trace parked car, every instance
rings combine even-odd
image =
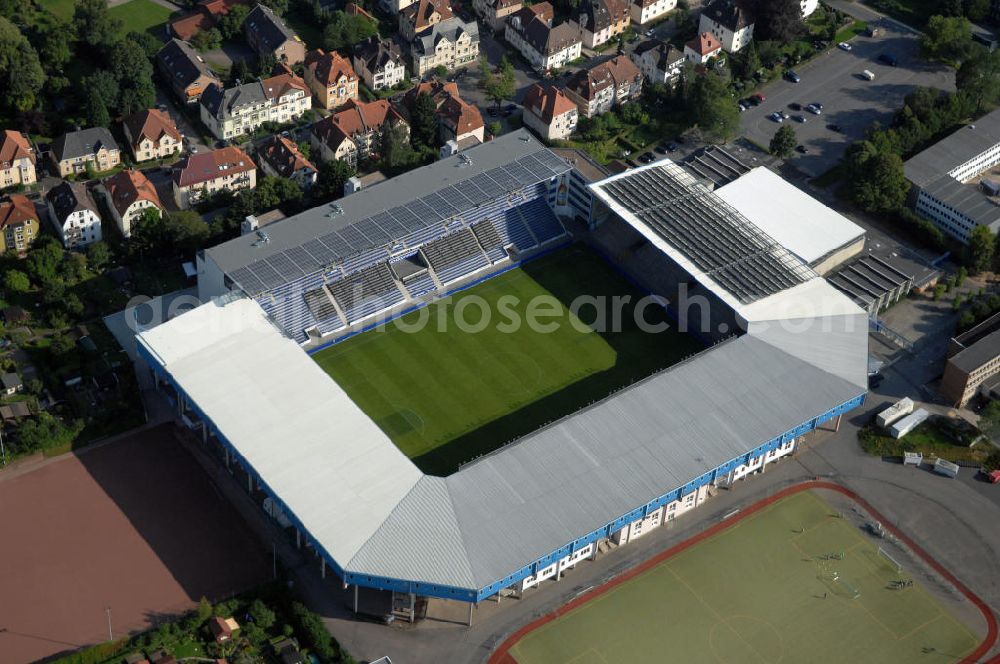
[[[767,117],[773,121],[777,123],[782,123],[783,119],[781,115],[777,112],[773,112]]]
[[[800,153],[801,154],[807,154],[808,150],[805,146],[800,144],[796,147],[796,151]]]
[[[828,124],[827,129],[837,133],[843,133],[843,128],[838,124]]]
[[[800,103],[796,102],[792,102],[788,104],[788,108],[794,111],[801,111],[802,107]]]
[[[778,111],[778,114],[783,118],[781,119],[786,120],[790,118],[789,114],[787,112],[783,111]]]
[[[801,81],[801,77],[793,70],[787,70],[784,75],[787,80],[794,83],[798,83]]]
[[[797,122],[802,123],[804,123],[803,124],[807,122],[807,118],[803,115],[795,115],[793,119]]]
[[[805,106],[805,110],[815,115],[821,115],[821,109],[814,104],[810,104]]]
[[[822,103],[818,102],[813,102],[811,105],[822,111],[824,109],[824,105]]]
[[[893,54],[888,52],[884,52],[878,56],[878,61],[893,67],[897,66],[898,62],[897,57]]]
[[[653,150],[658,154],[664,155],[668,152],[667,147],[665,144],[662,144],[658,146]]]
[[[667,153],[672,152],[673,152],[678,148],[678,144],[676,142],[672,141],[667,143],[665,147]]]
[[[755,93],[749,97],[750,100],[754,105],[758,105],[766,100],[766,98],[763,94]]]
[[[841,42],[839,43],[838,44],[838,48],[844,51],[851,51],[853,47],[852,46],[852,45],[846,42]]]
[[[653,37],[655,34],[655,29],[650,29],[645,32],[645,36],[648,37]]]
[[[639,161],[644,164],[652,163],[656,158],[652,152],[647,152],[639,157]]]
[[[517,106],[516,104],[509,104],[503,107],[504,112],[505,111],[510,112],[516,111],[518,107]]]
[[[861,77],[866,80],[871,81],[875,79],[875,74],[871,71],[866,69],[861,73]]]
[[[745,112],[749,107],[745,102],[741,101],[737,104],[740,112]]]

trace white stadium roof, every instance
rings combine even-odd
[[[643,168],[612,179],[620,182],[645,171],[655,182],[697,187],[698,207],[691,214],[707,214],[706,223],[721,224],[724,236],[760,249],[749,260],[709,265],[718,282],[694,266],[696,277],[708,281],[746,324],[747,332],[551,424],[445,478],[424,476],[295,342],[282,336],[252,299],[212,302],[138,336],[146,355],[181,389],[316,542],[348,574],[399,579],[478,592],[646,504],[864,394],[867,386],[867,317],[863,311],[703,187],[662,161],[658,173]],[[603,187],[611,180],[593,185],[595,193],[677,260],[708,265],[697,253],[700,226],[680,228],[654,210],[619,203]],[[668,243],[656,228],[686,244],[686,253]],[[638,218],[648,213],[665,225],[653,228]],[[739,288],[738,294],[726,290],[723,283]]]
[[[825,256],[864,237],[864,229],[766,168],[758,167],[733,181],[715,190],[716,195],[741,213],[754,224],[807,264],[813,264]]]

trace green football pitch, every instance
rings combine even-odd
[[[444,476],[466,462],[586,405],[702,349],[700,341],[673,328],[658,332],[644,330],[635,322],[636,303],[644,296],[590,249],[574,246],[548,255],[315,354],[314,358],[423,471]],[[596,321],[596,309],[592,304],[571,311],[571,304],[581,295],[608,302],[607,331],[595,331],[583,324]],[[639,309],[648,323],[671,323],[661,308],[650,306]],[[611,297],[631,297],[621,309],[621,326],[613,326]],[[529,313],[552,313],[534,318],[540,325],[528,325]],[[516,317],[522,324],[509,324]]]
[[[894,580],[912,578],[905,569],[901,572],[879,554],[876,546],[811,490],[787,497],[630,579],[526,634],[508,652],[518,664],[583,664],[689,662],[805,662],[816,663],[867,662],[880,664],[956,661],[976,647],[980,640],[918,583],[897,591],[889,587]]]

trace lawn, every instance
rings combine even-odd
[[[75,8],[75,0],[40,0],[39,4],[43,7],[51,12],[58,17],[67,20],[73,19]]]
[[[942,3],[938,0],[864,0],[864,3],[910,26],[919,30],[925,27],[928,19],[935,14],[943,14]]]
[[[960,419],[934,415],[900,439],[893,438],[873,424],[858,430],[858,437],[862,447],[867,453],[876,456],[889,456],[902,457],[905,452],[919,452],[932,461],[936,456],[954,462],[982,463],[994,448],[988,441],[980,440],[981,434],[974,426]]]
[[[813,492],[801,492],[784,499],[526,634],[509,652],[519,664],[602,664],[610,662],[644,663],[668,661],[685,662],[869,662],[887,664],[926,661],[931,652],[935,661],[953,661],[970,652],[980,640],[917,582],[901,591],[889,588],[890,581],[913,578],[905,569],[898,574],[870,540]]]
[[[130,0],[123,4],[113,7],[109,11],[110,15],[123,21],[123,32],[149,32],[158,37],[162,37],[159,27],[168,20],[172,13],[170,10],[149,0]]]
[[[615,390],[702,349],[697,339],[670,329],[659,333],[644,331],[635,323],[633,305],[642,295],[617,272],[589,249],[571,247],[531,262],[390,323],[320,351],[313,357],[424,472],[446,475],[469,460],[605,396]],[[632,302],[624,307],[620,330],[598,333],[580,323],[594,321],[594,306],[583,307],[576,318],[567,306],[578,296],[629,296]],[[531,307],[553,312],[538,322],[555,325],[551,332],[524,324],[512,329],[506,326],[510,312],[524,322]],[[644,314],[649,322],[665,322],[663,309],[649,307]],[[423,317],[431,322],[416,333],[405,330]],[[485,305],[492,318],[482,327],[483,313],[477,303]],[[466,324],[464,331],[455,323],[459,310]]]

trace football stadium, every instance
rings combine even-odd
[[[301,544],[313,547],[322,567],[355,591],[374,588],[409,598],[411,620],[415,599],[465,602],[470,607],[491,597],[523,594],[614,545],[622,546],[708,500],[716,489],[744,479],[792,452],[798,438],[863,403],[867,382],[867,315],[805,262],[677,164],[667,160],[594,181],[521,130],[206,250],[197,257],[200,306],[137,335],[140,363],[176,408],[179,417],[275,504]],[[606,298],[617,302],[611,318],[596,316]],[[544,309],[546,329],[527,322]]]

